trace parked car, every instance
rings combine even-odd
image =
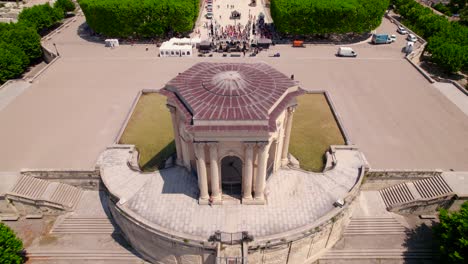
[[[337,56],[342,57],[356,57],[357,55],[357,54],[352,48],[348,47],[339,47],[337,54]]]
[[[412,34],[410,34],[407,36],[407,40],[412,42],[416,42],[418,40],[416,36]]]
[[[212,19],[213,17],[213,13],[209,12],[204,16],[208,19]]]
[[[374,44],[388,44],[392,42],[393,42],[389,35],[385,34],[373,34],[371,42]]]
[[[408,54],[412,52],[413,51],[414,43],[415,42],[408,41],[405,47],[405,52]]]
[[[395,42],[397,38],[396,35],[393,34],[390,36],[391,42]]]
[[[213,6],[211,3],[209,4],[208,5],[207,3],[206,8],[212,8]]]
[[[212,7],[208,7],[207,10],[207,12],[213,12],[213,11]]]
[[[400,26],[398,26],[397,32],[404,35],[405,34],[409,33],[408,32],[404,27]]]

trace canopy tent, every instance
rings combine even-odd
[[[119,46],[119,42],[118,39],[106,39],[105,42],[105,46],[108,47],[115,47]]]
[[[166,41],[168,42],[163,42],[160,48],[159,49],[159,53],[161,57],[183,57],[192,56],[192,46],[191,44],[187,45],[178,45],[174,43],[171,43],[171,41]]]
[[[201,39],[197,37],[189,39],[191,40],[192,47],[193,46],[195,46],[201,43]]]

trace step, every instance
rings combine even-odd
[[[412,250],[400,249],[359,249],[337,250],[332,249],[320,258],[323,259],[431,259],[434,255],[431,249],[416,249]]]
[[[51,233],[58,233],[65,234],[63,233],[80,234],[110,234],[119,231],[114,226],[111,221],[107,218],[89,217],[90,218],[82,217],[78,218],[72,217],[67,217],[60,222],[52,229]]]
[[[140,258],[129,251],[119,250],[110,251],[108,250],[27,250],[26,256],[31,259],[39,259],[62,260],[73,260],[77,259],[88,260],[139,260]]]

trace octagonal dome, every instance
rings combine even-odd
[[[232,121],[238,125],[243,122],[264,121],[256,124],[268,126],[268,120],[277,107],[285,107],[284,104],[289,102],[302,91],[293,80],[265,63],[212,63],[202,62],[193,66],[169,81],[161,93],[171,96],[185,107],[192,120],[193,125],[206,125],[208,120],[212,126],[217,121]]]

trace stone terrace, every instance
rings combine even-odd
[[[268,178],[266,190],[268,205],[230,205],[208,206],[198,205],[197,200],[198,196],[197,179],[181,168],[177,167],[150,174],[142,174],[130,170],[127,165],[130,147],[126,147],[108,148],[100,158],[100,162],[102,178],[108,190],[119,198],[122,208],[141,221],[167,233],[185,237],[196,238],[205,240],[217,230],[225,232],[235,232],[246,231],[257,237],[263,237],[290,231],[312,223],[333,209],[333,202],[344,197],[356,182],[358,178],[360,168],[366,163],[359,151],[353,150],[337,150],[336,157],[338,164],[334,169],[323,173],[311,173],[288,169],[282,170]]]

